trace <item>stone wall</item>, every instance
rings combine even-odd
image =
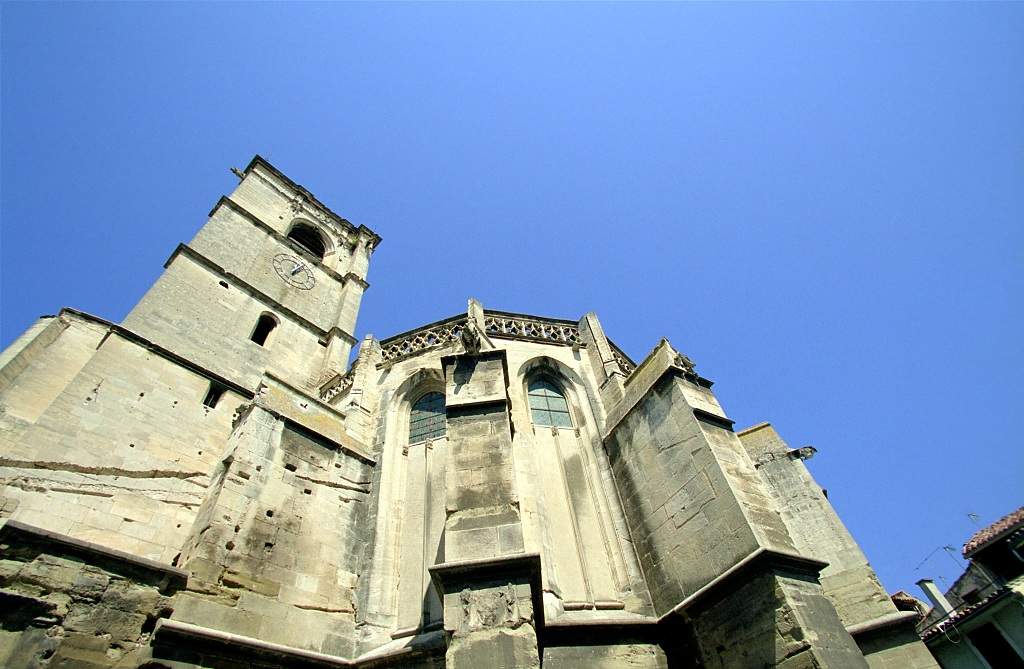
[[[159,619],[169,616],[172,609],[172,594],[185,582],[183,572],[118,553],[109,549],[8,521],[0,527],[0,665],[8,669],[35,669],[41,666],[72,669],[106,668],[114,666],[135,667],[147,660],[152,633]]]
[[[313,386],[346,367],[360,303],[367,286],[365,280],[370,252],[379,239],[365,228],[357,228],[322,209],[258,159],[252,165],[231,197],[223,197],[189,245],[181,245],[168,259],[166,270],[124,320],[125,327],[248,388],[252,388],[266,370],[300,385]],[[320,230],[328,252],[321,261],[284,235],[299,220]],[[281,279],[273,261],[282,254],[301,260],[313,283],[299,288]],[[248,340],[260,314],[270,312],[279,324],[264,348]]]
[[[705,609],[701,607],[692,611],[695,634],[705,669],[737,669],[743,667],[778,667],[787,669],[820,667],[851,668],[868,666],[859,650],[840,624],[834,608],[823,595],[820,586],[812,579],[799,575],[765,571],[751,576],[726,597],[719,599]]]
[[[870,633],[858,634],[856,638],[873,669],[894,666],[935,669],[937,665],[913,630],[914,615],[901,616],[864,555],[805,466],[800,454],[791,450],[770,424],[760,424],[740,433],[740,439],[754,461],[799,552],[827,562],[828,566],[821,572],[820,581],[824,593],[832,603],[844,625],[851,630],[872,628]],[[890,621],[880,629],[874,629],[877,623]]]
[[[173,619],[210,629],[342,657],[355,655],[356,590],[363,565],[371,463],[349,454],[334,444],[254,406],[248,409],[232,435],[226,456],[179,561],[191,574],[187,590],[178,596]]]
[[[683,396],[679,384],[688,383],[671,375],[651,386],[650,391],[611,433],[605,442],[634,543],[658,614],[664,613],[748,555],[757,547],[757,540],[731,488],[721,464]]]
[[[62,327],[41,353],[1,390],[0,401],[11,408],[4,420],[15,429],[6,432],[0,457],[0,495],[5,500],[2,513],[17,520],[145,557],[169,562],[180,549],[231,429],[231,417],[244,398],[229,389],[213,410],[202,404],[211,380],[185,368],[115,331],[79,316],[66,314],[50,327]]]
[[[544,647],[544,665],[555,667],[578,667],[582,669],[614,669],[625,668],[648,669],[667,669],[669,665],[664,652],[659,645],[631,643],[610,644],[592,641],[570,646]]]
[[[236,285],[221,286],[217,276],[186,256],[178,256],[138,305],[125,319],[125,325],[149,339],[249,389],[254,389],[265,371],[276,373],[305,385],[316,381],[324,365],[327,349],[319,344],[321,336],[269,303],[262,301]],[[271,313],[279,322],[264,346],[249,339],[262,313]],[[280,286],[287,286],[278,279]]]
[[[189,243],[190,247],[229,274],[242,278],[253,288],[288,308],[301,314],[324,331],[339,324],[338,315],[348,282],[327,266],[302,253],[281,237],[258,225],[242,211],[225,203],[215,209],[208,222]],[[273,265],[273,256],[284,253],[305,260],[316,281],[310,290],[296,290],[280,279]],[[347,323],[346,331],[351,332],[352,323]]]

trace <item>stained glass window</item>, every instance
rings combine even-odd
[[[442,393],[433,392],[425,395],[415,402],[412,408],[410,418],[410,425],[409,444],[445,436],[446,430],[445,397]]]
[[[573,427],[566,399],[559,388],[550,381],[544,378],[538,378],[531,381],[528,386],[528,397],[533,421],[536,426]]]

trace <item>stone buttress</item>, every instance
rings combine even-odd
[[[449,637],[446,664],[451,667],[539,667],[540,662],[534,614],[540,612],[539,555],[524,553],[523,533],[512,463],[512,442],[513,432],[507,388],[509,383],[505,351],[495,350],[441,358],[444,366],[448,431],[446,510],[443,561],[430,569],[444,603],[444,628]]]

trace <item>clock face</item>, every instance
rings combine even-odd
[[[307,262],[290,254],[276,254],[273,259],[273,266],[278,275],[288,284],[299,289],[306,290],[313,288],[316,280]]]

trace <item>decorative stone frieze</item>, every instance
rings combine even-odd
[[[577,324],[551,319],[497,312],[485,312],[484,325],[484,334],[490,337],[536,342],[562,346],[584,347]],[[383,368],[423,352],[455,343],[462,343],[468,318],[452,318],[382,341],[382,359],[377,368]],[[613,345],[616,359],[626,374],[631,373],[635,366],[622,351]]]
[[[618,364],[624,375],[628,376],[631,375],[636,368],[636,364],[632,363],[626,354],[613,343],[609,341],[613,356],[617,364]]]
[[[460,341],[461,335],[467,319],[463,317],[453,321],[447,321],[386,340],[381,343],[381,350],[382,360],[377,366],[381,368],[390,366],[395,363],[428,350],[438,348]]]
[[[559,345],[578,346],[582,344],[578,327],[574,324],[568,324],[555,321],[526,316],[502,315],[491,313],[486,315],[485,326],[488,335],[494,337],[515,339],[531,341],[540,341]]]
[[[329,402],[339,395],[346,393],[352,388],[355,376],[354,368],[343,374],[335,374],[319,387],[318,391],[320,400],[324,402]]]

